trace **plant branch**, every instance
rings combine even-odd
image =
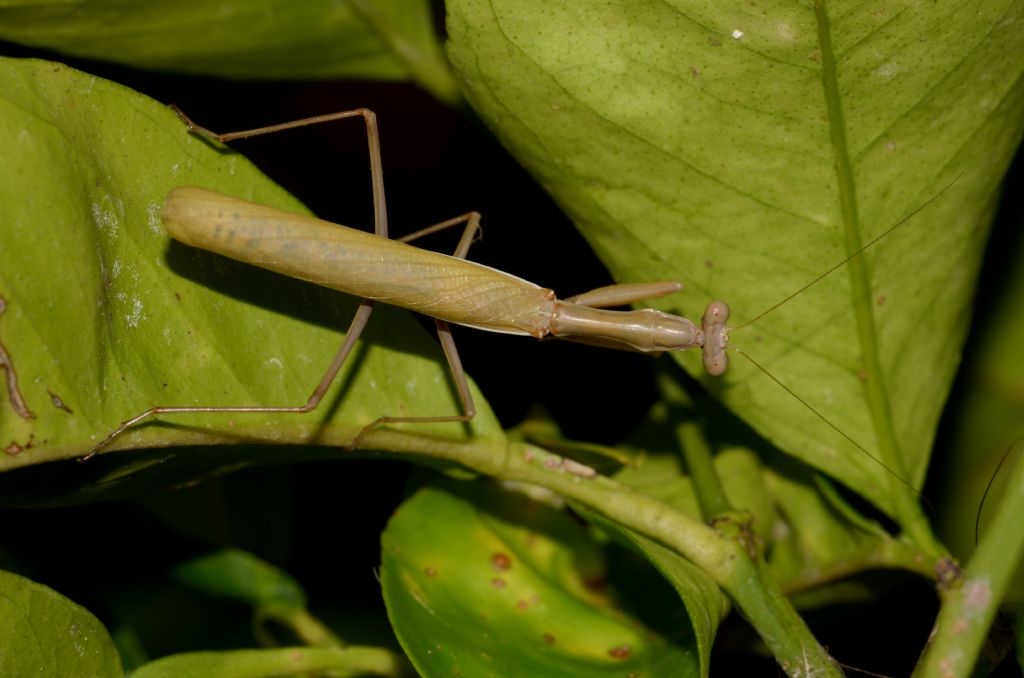
[[[1005,596],[1024,553],[1024,530],[1020,530],[1020,517],[1024,512],[1024,466],[1019,457],[1024,450],[1024,440],[1018,440],[1009,454],[1017,457],[994,519],[966,568],[960,585],[946,594],[932,634],[932,638],[914,674],[923,677],[970,676],[998,608]]]

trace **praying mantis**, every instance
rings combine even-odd
[[[716,377],[728,369],[728,306],[718,299],[708,304],[699,325],[683,317],[654,309],[616,310],[609,308],[650,300],[678,292],[683,284],[674,280],[608,285],[559,301],[553,291],[466,259],[480,225],[480,215],[472,211],[394,240],[389,239],[378,126],[374,112],[363,108],[220,135],[199,125],[174,108],[191,132],[223,143],[300,127],[351,118],[362,118],[368,143],[375,226],[373,234],[256,204],[197,187],[177,187],[168,194],[162,212],[164,227],[179,242],[363,298],[342,344],[305,403],[294,406],[154,406],[124,421],[93,447],[83,459],[89,459],[134,426],[157,415],[200,413],[307,413],[316,409],[351,353],[377,301],[433,316],[462,407],[461,414],[422,416],[381,416],[364,426],[349,444],[355,448],[365,433],[380,424],[399,423],[469,422],[476,410],[449,326],[450,322],[486,331],[556,339],[644,353],[701,349],[705,371]],[[451,256],[416,248],[409,243],[420,237],[462,225],[460,242]],[[812,412],[892,474],[892,470],[801,400]],[[784,303],[845,264],[851,257],[839,263],[779,304]],[[865,246],[869,247],[928,205],[930,200]]]
[[[451,322],[491,332],[566,339],[599,346],[648,353],[701,348],[706,371],[720,376],[729,365],[726,353],[728,306],[719,300],[709,303],[699,326],[685,318],[653,309],[608,310],[612,307],[655,299],[680,290],[682,283],[672,280],[604,286],[563,300],[557,299],[553,291],[466,259],[469,249],[480,228],[480,213],[472,212],[432,225],[396,240],[389,240],[378,127],[375,114],[365,108],[302,119],[287,123],[220,135],[200,126],[174,108],[192,132],[223,142],[358,116],[364,121],[369,149],[375,224],[374,234],[267,207],[198,187],[177,187],[168,194],[161,217],[170,235],[180,242],[363,298],[337,353],[304,405],[295,406],[152,407],[125,421],[92,448],[85,459],[95,455],[128,429],[158,414],[215,413],[308,413],[318,406],[347,359],[378,301],[423,313],[435,318],[438,334],[463,408],[462,414],[427,416],[382,416],[365,426],[350,444],[355,447],[365,432],[384,423],[468,422],[475,414],[475,407],[449,326]],[[464,231],[452,256],[415,248],[408,243],[426,235],[461,225]]]

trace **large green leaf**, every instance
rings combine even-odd
[[[136,67],[236,78],[283,79],[338,78],[413,79],[444,101],[456,101],[459,95],[435,34],[429,4],[426,0],[354,0],[342,3],[325,0],[233,0],[211,3],[204,0],[128,2],[121,0],[79,0],[71,2],[20,1],[0,4],[0,39],[53,50],[80,57],[112,61]]]
[[[600,554],[568,515],[522,496],[476,491],[472,499],[438,488],[423,489],[401,506],[383,534],[381,582],[393,627],[412,662],[423,676],[621,676],[625,675],[700,676],[695,642],[690,631],[678,642],[669,642],[616,609],[596,585],[606,578]],[[716,589],[709,589],[713,617],[717,620],[720,602]]]
[[[858,2],[758,3],[636,2],[568,3],[449,0],[449,51],[471,103],[508,147],[557,199],[620,281],[677,277],[689,288],[660,306],[694,317],[714,297],[732,305],[734,327],[754,318],[958,181],[898,231],[863,255],[863,269],[841,270],[749,328],[733,332],[731,341],[769,369],[833,424],[890,467],[885,470],[734,352],[732,373],[706,384],[778,447],[835,476],[888,512],[917,498],[894,475],[918,487],[923,478],[936,423],[959,358],[978,265],[999,182],[1024,126],[1024,5],[1019,0],[908,2],[867,5]],[[689,370],[698,370],[696,355],[677,356]],[[870,401],[865,383],[879,385]]]
[[[304,208],[237,155],[192,136],[169,109],[132,91],[56,64],[32,60],[0,60],[0,161],[5,179],[0,188],[0,293],[8,305],[0,320],[0,339],[17,370],[22,396],[35,419],[18,416],[4,394],[0,409],[1,471],[82,455],[123,420],[153,405],[302,404],[330,360],[355,307],[355,299],[172,243],[161,226],[160,209],[166,192],[180,184],[197,185],[299,212]],[[446,414],[460,411],[439,351],[410,316],[385,307],[374,312],[364,341],[319,410],[305,416],[229,415],[187,416],[131,430],[110,449],[236,442],[347,444],[359,429],[382,414]],[[97,483],[115,483],[127,474],[174,458],[194,475],[201,469],[237,467],[257,460],[293,460],[302,455],[337,455],[337,450],[246,449],[236,452],[195,449],[120,458],[129,468],[111,470],[100,463]],[[411,449],[428,445],[439,436],[458,438],[468,433],[459,425],[404,427]],[[502,435],[481,396],[476,395],[479,413],[471,426],[480,440]],[[71,480],[93,476],[85,464],[65,473]],[[9,500],[16,487],[4,491]]]
[[[78,676],[91,678],[118,677],[123,675],[118,654],[106,629],[90,612],[60,595],[51,589],[9,572],[0,571],[0,675],[11,678],[35,676]]]

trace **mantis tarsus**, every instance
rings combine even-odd
[[[378,130],[375,115],[367,109],[358,109],[221,135],[195,124],[182,111],[175,109],[192,132],[223,142],[346,118],[363,118],[368,140],[375,221],[374,234],[271,208],[196,187],[177,187],[168,194],[163,209],[163,223],[173,238],[190,245],[363,298],[342,345],[305,404],[299,406],[153,407],[123,422],[89,451],[88,459],[134,425],[157,414],[208,413],[306,413],[315,409],[336,377],[367,323],[376,300],[432,316],[463,407],[462,414],[427,416],[382,416],[365,426],[350,443],[355,446],[367,430],[384,423],[469,422],[476,410],[448,325],[454,323],[494,332],[566,339],[594,345],[648,353],[701,348],[706,372],[720,376],[727,369],[728,306],[719,300],[709,303],[699,326],[688,319],[653,309],[621,311],[608,308],[654,299],[676,292],[683,286],[677,280],[609,285],[559,301],[551,290],[465,259],[479,227],[480,215],[473,211],[394,240],[389,240]],[[452,257],[407,245],[420,237],[462,224],[463,233]],[[838,431],[877,462],[882,463],[852,439]],[[845,260],[820,276],[818,280],[839,268]]]

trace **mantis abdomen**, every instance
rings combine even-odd
[[[356,296],[406,308],[439,319],[492,331],[541,337],[547,334],[555,303],[553,292],[527,281],[470,261],[422,249],[344,226],[238,199],[207,189],[189,186],[173,188],[165,200],[163,221],[171,236],[182,243]]]

